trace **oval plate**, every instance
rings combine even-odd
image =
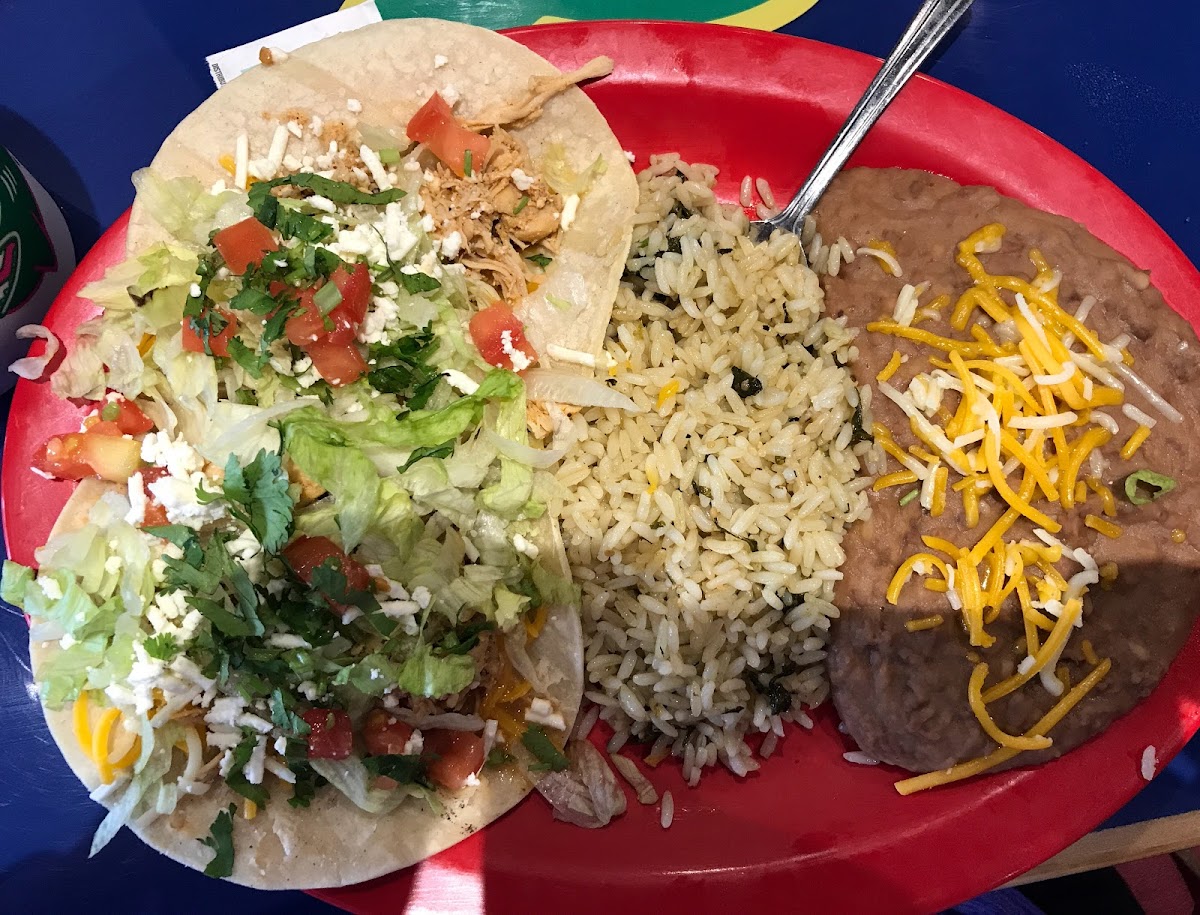
[[[902,798],[891,788],[900,770],[847,764],[841,756],[849,748],[827,709],[811,734],[794,727],[761,772],[741,781],[725,771],[711,771],[696,790],[687,788],[673,760],[651,773],[659,790],[672,790],[676,811],[670,831],[660,829],[657,808],[631,804],[627,814],[603,830],[588,831],[553,821],[547,805],[533,798],[487,829],[425,864],[367,884],[315,894],[354,912],[396,912],[408,902],[423,908],[502,911],[526,909],[535,886],[538,904],[580,912],[646,908],[676,912],[710,909],[717,900],[804,910],[934,911],[980,893],[1040,863],[1096,826],[1144,786],[1138,767],[1143,748],[1153,743],[1161,761],[1172,757],[1200,725],[1200,638],[1195,632],[1162,683],[1146,701],[1102,735],[1055,762]],[[720,194],[733,201],[743,174],[766,177],[782,199],[802,180],[878,68],[877,59],[843,49],[771,33],[685,23],[591,22],[524,28],[508,33],[566,70],[604,53],[618,62],[614,74],[586,88],[640,168],[651,153],[670,151],[721,167]],[[1167,300],[1195,325],[1200,317],[1200,276],[1156,223],[1091,166],[1026,124],[952,87],[918,76],[888,111],[855,156],[853,164],[928,169],[967,184],[988,184],[1030,205],[1075,218],[1151,274]],[[4,534],[14,559],[29,563],[69,493],[69,484],[46,482],[28,470],[33,450],[52,432],[73,426],[81,411],[52,397],[47,387],[21,382],[16,389],[5,444],[2,491]],[[93,311],[76,293],[122,257],[127,217],[121,217],[86,258],[47,319],[61,336]]]

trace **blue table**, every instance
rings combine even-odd
[[[0,8],[0,85],[6,89],[0,109],[0,140],[34,173],[65,211],[77,250],[81,255],[131,202],[130,172],[149,161],[169,129],[213,90],[204,56],[332,11],[334,0],[216,0],[190,5],[164,0],[89,3],[6,0]],[[1143,206],[1196,263],[1200,256],[1195,167],[1200,141],[1200,74],[1194,62],[1200,7],[1178,4],[1170,11],[1123,4],[1118,17],[1089,0],[978,0],[955,42],[931,62],[929,72],[1026,120],[1087,159]],[[59,912],[86,905],[140,912],[203,909],[298,913],[329,908],[301,894],[262,894],[210,880],[152,853],[125,831],[97,861],[85,864],[91,834],[100,817],[99,808],[87,800],[46,734],[36,702],[30,697],[25,623],[17,614],[0,613],[0,650],[20,660],[0,662],[0,731],[6,744],[0,763],[0,907],[17,912]],[[916,7],[916,0],[823,0],[784,31],[876,54],[885,55]],[[1167,770],[1105,826],[1119,826],[1200,810],[1200,741],[1194,741]],[[0,402],[4,420],[9,398]]]

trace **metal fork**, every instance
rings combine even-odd
[[[869,130],[933,49],[939,44],[974,0],[926,0],[889,56],[810,175],[784,209],[770,219],[751,222],[750,235],[757,241],[765,241],[777,229],[800,235],[803,222]]]

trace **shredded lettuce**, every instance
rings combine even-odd
[[[605,173],[607,166],[602,156],[597,156],[595,160],[580,172],[576,172],[568,160],[565,148],[559,142],[552,142],[549,146],[542,165],[542,173],[551,188],[562,195],[581,195],[586,191],[593,180]]]
[[[141,730],[143,749],[142,755],[135,767],[135,773],[127,787],[96,830],[88,856],[93,857],[104,848],[126,823],[132,819],[136,810],[147,796],[156,804],[158,800],[158,793],[156,789],[171,767],[174,743],[182,738],[182,729],[171,722],[155,732],[146,720]]]
[[[244,195],[236,191],[227,191],[213,195],[194,177],[163,179],[147,167],[135,172],[132,178],[139,203],[154,220],[175,239],[184,244],[195,246],[206,245],[211,231],[230,225],[252,215]]]
[[[316,759],[309,761],[312,768],[358,807],[370,813],[379,814],[391,812],[412,795],[402,787],[391,790],[376,789],[371,787],[375,777],[369,772],[358,757],[352,756],[342,760]]]

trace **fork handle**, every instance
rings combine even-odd
[[[922,63],[953,27],[974,0],[926,0],[814,169],[793,198],[779,214],[768,221],[773,225],[799,235],[803,219],[808,215],[869,130]]]

